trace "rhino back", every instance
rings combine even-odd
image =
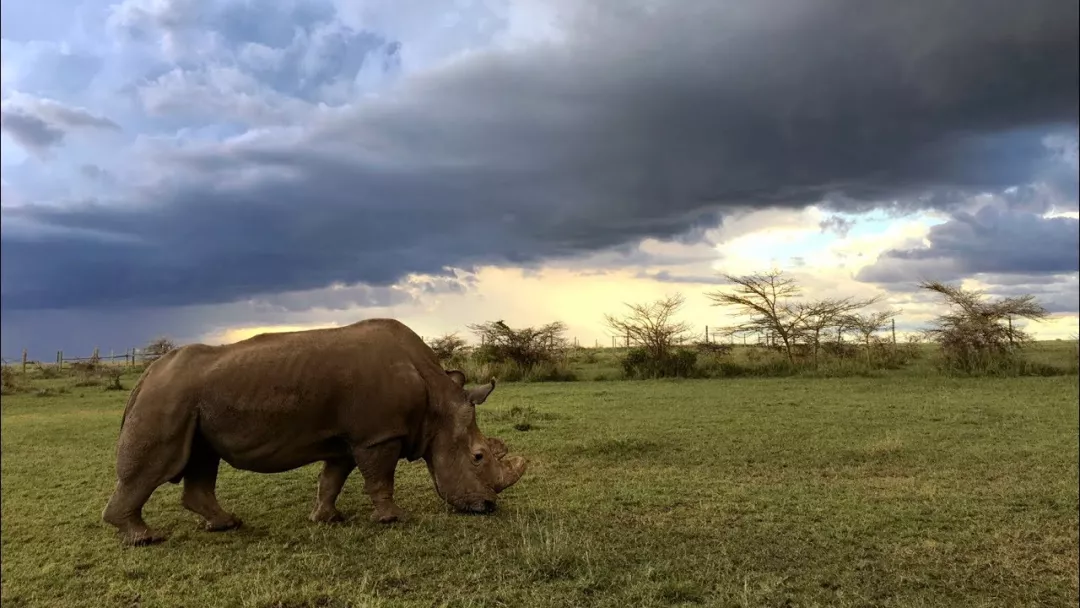
[[[342,453],[350,446],[370,445],[397,438],[416,444],[430,407],[427,379],[434,372],[423,352],[391,325],[371,323],[324,330],[265,335],[222,347],[207,347],[187,358],[182,372],[186,377],[172,379],[189,386],[196,396],[201,432],[226,461],[240,468],[268,471],[283,470]]]

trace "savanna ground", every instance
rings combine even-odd
[[[306,521],[315,494],[317,465],[278,475],[258,475],[222,466],[218,496],[246,524],[238,531],[208,534],[179,503],[180,486],[162,486],[144,509],[147,521],[171,535],[162,545],[125,550],[99,516],[114,484],[114,448],[126,391],[108,391],[73,377],[27,379],[22,391],[2,397],[2,596],[3,606],[693,606],[1076,606],[1078,599],[1078,393],[1076,373],[1044,377],[951,378],[916,367],[858,377],[736,378],[670,381],[593,381],[617,375],[617,365],[604,356],[577,361],[579,382],[502,384],[479,410],[479,426],[531,460],[525,477],[501,496],[499,512],[487,517],[454,515],[437,499],[423,463],[400,463],[396,496],[411,520],[385,528],[367,521],[370,505],[355,472],[338,502],[349,522],[323,527]],[[1075,365],[1074,343],[1033,354]]]

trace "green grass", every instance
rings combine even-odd
[[[338,504],[352,520],[340,526],[319,526],[306,521],[314,500],[317,466],[273,476],[222,469],[218,492],[224,506],[244,519],[245,528],[225,533],[202,532],[196,516],[179,507],[179,486],[160,488],[144,511],[149,523],[172,534],[163,545],[124,549],[99,515],[112,489],[115,438],[126,393],[72,385],[73,379],[34,380],[34,389],[2,397],[2,606],[28,606],[619,606],[1072,606],[1078,602],[1078,397],[1076,376],[994,379],[883,377],[503,384],[479,410],[481,427],[531,460],[524,479],[502,495],[498,514],[485,517],[454,515],[437,499],[422,463],[400,463],[396,496],[412,519],[386,528],[368,522],[369,504],[358,473],[351,478]]]

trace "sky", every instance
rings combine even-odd
[[[1078,188],[1078,3],[1064,0],[918,0],[872,3],[855,0],[660,1],[651,0],[385,0],[10,0],[2,4],[1,355],[47,359],[137,347],[162,334],[181,342],[227,343],[264,331],[334,326],[372,317],[396,317],[427,337],[498,319],[517,327],[561,320],[581,345],[609,343],[603,315],[678,292],[688,301],[680,317],[703,331],[735,322],[704,295],[724,286],[721,276],[781,268],[799,281],[806,297],[882,295],[879,308],[900,309],[899,327],[914,332],[941,311],[940,303],[916,287],[921,279],[943,280],[998,296],[1034,293],[1054,316],[1028,328],[1040,338],[1068,338],[1077,334],[1080,291]]]

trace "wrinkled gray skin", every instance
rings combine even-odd
[[[159,485],[183,481],[182,505],[205,518],[208,530],[226,530],[240,526],[240,520],[222,509],[214,494],[220,460],[238,469],[266,473],[282,472],[323,460],[312,521],[331,522],[343,519],[334,504],[349,474],[358,467],[374,507],[373,520],[389,524],[406,515],[393,501],[395,468],[399,459],[425,459],[438,495],[460,512],[489,513],[495,509],[496,494],[514,484],[523,474],[527,463],[519,456],[508,457],[504,442],[484,436],[476,426],[474,407],[486,401],[496,382],[466,390],[464,373],[443,369],[433,351],[407,326],[391,319],[373,319],[338,328],[261,335],[225,346],[189,345],[171,352],[150,364],[133,389],[121,422],[116,465],[118,483],[102,515],[127,544],[147,544],[164,539],[142,521],[142,507]]]

